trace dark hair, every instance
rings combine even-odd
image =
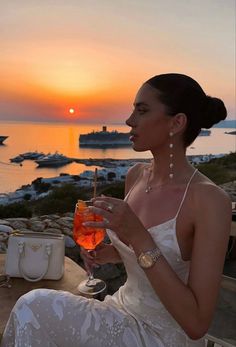
[[[187,126],[183,138],[185,147],[187,147],[193,142],[200,132],[202,128],[211,128],[212,126],[220,121],[225,119],[227,115],[227,111],[223,102],[223,101],[217,98],[206,95],[200,85],[193,79],[186,75],[175,73],[168,73],[155,76],[145,82],[158,90],[158,95],[161,102],[166,105],[168,114],[173,116],[179,113],[185,113],[187,117]]]

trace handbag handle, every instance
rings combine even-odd
[[[26,280],[32,282],[36,282],[41,280],[46,274],[48,270],[49,266],[50,258],[52,249],[52,245],[50,244],[46,244],[45,247],[45,254],[47,258],[47,264],[45,269],[42,273],[41,275],[36,278],[31,278],[25,274],[22,265],[22,261],[24,254],[25,243],[21,241],[21,242],[18,243],[19,256],[18,263],[18,267],[20,275]]]

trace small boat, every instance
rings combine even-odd
[[[15,157],[10,159],[11,162],[18,163],[22,163],[20,162],[24,161],[24,157],[20,155],[19,155]]]
[[[211,133],[211,131],[206,129],[202,129],[199,134],[198,136],[209,136]]]
[[[3,142],[9,137],[7,136],[0,136],[0,145],[3,145]]]
[[[39,159],[39,158],[44,156],[46,155],[42,152],[39,153],[38,151],[33,151],[35,152],[27,152],[20,154],[24,159],[28,159],[32,160]]]
[[[35,160],[38,165],[38,167],[53,167],[62,166],[72,162],[72,159],[65,156],[56,152],[55,154],[49,154],[39,158],[40,159]]]
[[[236,135],[236,130],[228,132],[225,132],[225,134]]]

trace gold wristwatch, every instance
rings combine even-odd
[[[162,255],[162,254],[159,248],[156,247],[155,249],[149,250],[145,252],[143,252],[139,255],[137,259],[140,266],[141,267],[145,269],[151,268],[158,260]]]

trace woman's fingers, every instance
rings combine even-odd
[[[93,200],[93,206],[99,207],[109,212],[110,213],[116,212],[117,208],[118,209],[126,203],[122,200],[114,198],[106,197],[98,197]]]
[[[86,227],[99,228],[108,228],[109,224],[110,223],[106,220],[102,220],[104,221],[99,222],[101,221],[98,222],[92,221],[83,222],[82,225]]]
[[[81,248],[80,252],[81,256],[87,260],[87,259],[89,260],[93,260],[94,258],[95,257],[91,254],[93,253],[91,253],[86,250],[82,248]]]
[[[81,256],[83,260],[85,268],[88,274],[90,273],[92,268],[95,266],[96,266],[96,262],[95,255],[94,257],[95,252],[89,252],[83,248],[81,248],[80,253]]]
[[[102,265],[108,263],[116,263],[121,261],[121,259],[118,252],[117,251],[112,244],[104,244],[102,248],[101,249],[97,249],[96,247],[96,257],[95,259],[96,263]]]
[[[93,213],[97,215],[99,215],[103,217],[103,220],[101,221],[86,221],[81,224],[86,227],[103,228],[107,228],[110,223],[110,217],[111,217],[110,213],[100,208],[99,208],[92,206],[88,209]]]
[[[109,219],[110,216],[111,218],[111,213],[106,209],[102,207],[98,206],[93,206],[89,207],[89,210],[95,214],[101,215],[102,216],[107,219]]]

